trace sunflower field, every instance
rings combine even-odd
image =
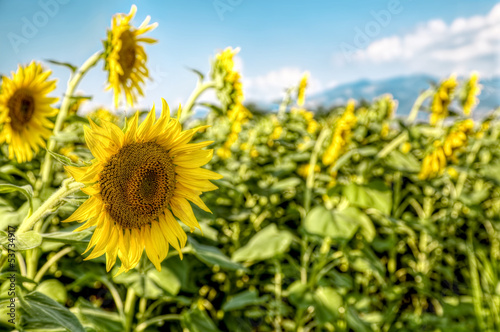
[[[132,22],[137,8],[133,6],[129,14],[115,14],[101,48],[80,66],[58,61],[24,63],[9,75],[4,73],[0,87],[0,324],[0,331],[191,331],[195,332],[234,331],[500,331],[500,126],[498,109],[482,116],[472,116],[481,87],[476,72],[465,78],[449,77],[423,91],[411,110],[399,110],[396,117],[397,101],[387,94],[371,101],[354,101],[327,109],[306,109],[308,74],[287,90],[278,110],[264,110],[245,102],[241,74],[235,70],[233,59],[240,49],[229,47],[214,54],[209,73],[197,72],[200,80],[184,105],[170,108],[166,100],[156,101],[157,109],[139,110],[134,107],[148,80],[147,49],[157,42],[146,34],[157,26],[146,20],[137,27]],[[105,70],[115,106],[128,107],[128,117],[103,107],[83,115],[79,110],[89,97],[74,92],[90,70]],[[64,95],[57,97],[49,66],[65,66],[71,74]],[[201,103],[198,98],[210,89],[216,93],[218,103]],[[209,109],[206,117],[195,116],[194,107]]]

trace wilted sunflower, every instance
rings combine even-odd
[[[6,142],[9,146],[9,159],[16,158],[19,163],[30,161],[38,151],[40,147],[45,147],[46,141],[52,133],[53,123],[48,118],[56,115],[58,110],[50,106],[59,99],[47,97],[47,94],[54,90],[56,86],[56,80],[47,80],[52,71],[44,71],[39,63],[33,62],[25,67],[19,66],[17,72],[12,74],[12,78],[3,77],[0,95],[0,143]]]
[[[211,212],[199,197],[203,192],[218,189],[208,180],[221,179],[220,175],[201,167],[211,160],[214,150],[201,150],[213,142],[189,143],[196,132],[207,127],[199,127],[183,131],[178,119],[170,119],[168,106],[163,99],[163,109],[160,117],[156,122],[154,106],[143,122],[138,126],[138,112],[130,121],[125,132],[112,123],[102,120],[100,128],[90,119],[90,127],[84,127],[86,143],[95,158],[89,167],[75,167],[67,166],[66,170],[78,181],[88,185],[81,190],[90,196],[65,222],[77,221],[86,223],[76,230],[77,231],[96,226],[86,252],[94,248],[86,260],[106,254],[106,267],[108,271],[112,268],[118,255],[122,263],[118,273],[127,271],[136,266],[145,248],[147,256],[159,271],[168,252],[169,244],[176,249],[182,257],[181,249],[186,245],[187,236],[175,218],[176,217],[192,229],[200,228],[189,201],[206,211]]]
[[[149,76],[149,72],[146,66],[147,56],[140,42],[152,44],[158,40],[140,36],[157,27],[157,23],[148,25],[150,19],[149,15],[137,29],[130,24],[137,10],[136,6],[132,5],[129,15],[121,13],[113,16],[111,30],[108,30],[108,39],[104,42],[105,48],[105,68],[108,72],[108,85],[107,89],[114,89],[114,104],[118,107],[118,100],[123,90],[128,104],[131,105],[137,100],[137,95],[143,95],[143,91],[141,86]]]

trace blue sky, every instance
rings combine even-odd
[[[310,93],[314,93],[342,83],[364,78],[375,79],[423,72],[443,76],[453,72],[464,74],[477,69],[483,76],[499,74],[498,57],[500,30],[500,5],[495,1],[366,0],[360,1],[233,0],[101,1],[54,0],[24,1],[0,0],[0,73],[7,74],[16,68],[18,63],[27,63],[32,60],[54,59],[79,65],[89,56],[100,49],[113,13],[128,12],[134,2],[139,9],[134,22],[138,26],[148,14],[160,26],[149,35],[159,40],[158,44],[146,46],[153,81],[147,86],[145,99],[140,100],[140,106],[149,106],[160,101],[161,97],[174,104],[186,101],[198,78],[186,68],[196,68],[206,73],[209,69],[209,61],[216,51],[229,46],[242,48],[237,63],[243,74],[247,99],[272,100],[278,98],[285,87],[295,83],[304,71],[311,71]],[[81,91],[94,97],[92,104],[111,106],[112,93],[103,91],[106,79],[100,63],[84,80],[80,86]],[[58,92],[62,92],[68,77],[68,70],[50,65],[59,81]],[[27,30],[26,25],[38,23],[35,31]],[[209,94],[206,99],[214,99]]]

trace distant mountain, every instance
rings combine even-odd
[[[398,100],[398,115],[408,115],[417,96],[429,87],[431,82],[438,82],[439,79],[429,75],[411,75],[409,76],[396,77],[382,80],[361,80],[350,83],[343,84],[309,97],[307,98],[309,106],[322,106],[326,107],[345,104],[348,99],[351,98],[358,100],[364,99],[369,101],[388,92],[393,95],[394,99]],[[490,79],[481,79],[482,91],[479,97],[480,103],[474,112],[477,114],[485,113],[499,106],[500,106],[500,77],[495,77]]]

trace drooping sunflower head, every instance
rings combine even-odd
[[[40,148],[45,146],[47,140],[51,134],[54,124],[49,118],[55,116],[58,110],[50,106],[59,99],[46,96],[56,88],[56,80],[48,81],[51,71],[44,71],[39,63],[33,62],[27,66],[19,66],[17,72],[12,74],[12,79],[4,75],[0,95],[0,143],[6,142],[9,146],[9,158],[13,160],[14,156],[18,162],[30,161]]]
[[[460,100],[462,105],[464,114],[469,115],[474,107],[479,103],[477,96],[481,91],[481,87],[479,84],[479,77],[477,72],[473,72],[463,88],[460,96]]]
[[[309,72],[306,72],[301,79],[298,87],[297,94],[297,105],[301,106],[304,104],[305,100],[305,91],[308,84]]]
[[[145,248],[147,256],[159,271],[168,251],[170,245],[177,249],[182,258],[181,249],[186,245],[187,236],[175,218],[176,217],[193,230],[200,227],[194,215],[190,202],[209,212],[208,208],[199,197],[203,192],[218,189],[209,180],[221,179],[220,175],[201,167],[211,160],[214,150],[201,150],[213,142],[189,143],[197,131],[206,127],[199,127],[183,131],[178,119],[170,119],[168,105],[163,100],[163,112],[156,122],[154,107],[143,122],[138,126],[138,113],[130,120],[124,133],[117,125],[102,119],[100,127],[90,120],[91,127],[85,127],[85,137],[87,145],[95,158],[89,167],[66,167],[67,171],[78,181],[88,185],[81,190],[90,196],[66,221],[86,222],[76,231],[96,226],[87,250],[94,248],[92,252],[86,259],[90,259],[106,254],[108,272],[119,257],[122,264],[118,273],[127,271],[136,266]]]
[[[430,121],[432,125],[436,124],[439,121],[446,118],[448,115],[448,108],[452,100],[455,89],[458,83],[455,75],[451,75],[450,77],[442,82],[441,83],[434,94],[431,106],[431,113]]]
[[[240,73],[234,69],[234,56],[239,52],[239,48],[233,49],[229,47],[217,54],[212,64],[211,76],[216,85],[216,93],[218,98],[222,104],[225,111],[227,112],[242,104],[244,100],[244,96],[242,86]]]
[[[129,105],[133,105],[137,100],[138,95],[143,95],[142,85],[144,84],[145,79],[149,78],[149,72],[146,66],[147,59],[147,55],[141,43],[156,43],[155,39],[144,37],[143,34],[156,28],[157,23],[149,25],[150,17],[148,16],[138,28],[134,27],[131,23],[138,8],[133,4],[129,14],[120,13],[113,16],[111,28],[108,32],[107,40],[104,41],[105,53],[105,68],[108,72],[108,84],[107,89],[113,89],[115,106],[118,106],[118,101],[123,92]]]

